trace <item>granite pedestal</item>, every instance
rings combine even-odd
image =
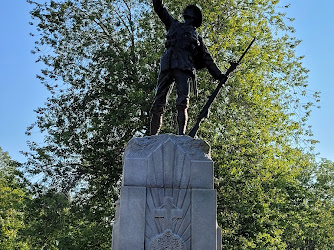
[[[168,134],[140,138],[133,138],[129,143],[125,151],[124,156],[122,187],[113,230],[112,250],[156,250],[161,249],[186,250],[214,250],[221,249],[221,232],[217,226],[216,219],[216,192],[213,187],[213,163],[210,157],[210,147],[204,141],[185,136],[179,136]]]

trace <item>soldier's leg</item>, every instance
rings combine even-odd
[[[192,76],[191,72],[179,70],[175,70],[177,71],[174,71],[174,75],[177,88],[177,97],[176,101],[177,115],[178,129],[178,133],[179,135],[183,135],[185,134],[188,118],[187,110],[189,102],[190,82]]]
[[[185,108],[177,107],[177,115],[178,131],[178,135],[185,135],[187,124],[188,119],[187,108]]]
[[[165,107],[167,103],[169,93],[172,86],[173,80],[170,73],[168,72],[160,72],[156,89],[156,92],[154,100],[152,105],[151,110],[150,135],[155,135],[159,133],[161,127],[162,121],[162,116],[164,112]]]

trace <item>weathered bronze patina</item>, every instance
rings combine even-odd
[[[166,49],[164,54],[161,58],[160,65],[160,70],[156,89],[156,93],[151,110],[151,123],[150,132],[152,136],[159,132],[165,107],[167,103],[168,95],[174,83],[176,83],[176,87],[177,97],[176,101],[178,130],[178,134],[184,135],[185,133],[188,117],[187,112],[189,101],[190,84],[192,83],[195,95],[197,95],[197,89],[195,75],[196,69],[207,68],[210,74],[217,80],[221,80],[224,76],[214,61],[203,41],[202,37],[197,33],[196,28],[200,27],[202,23],[202,14],[200,8],[195,5],[188,5],[183,12],[184,22],[180,22],[173,17],[166,9],[161,0],[153,0],[154,9],[165,26],[167,31],[165,45]]]

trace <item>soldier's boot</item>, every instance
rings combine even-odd
[[[162,121],[162,114],[153,113],[151,117],[150,128],[150,135],[155,135],[159,133],[161,127]]]
[[[186,129],[188,118],[187,109],[178,109],[177,117],[178,127],[178,134],[180,135],[184,135],[186,131]]]

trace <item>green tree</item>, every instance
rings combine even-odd
[[[324,220],[316,221],[318,208],[325,204],[332,212],[333,204],[315,195],[325,185],[313,186],[312,174],[316,165],[311,149],[313,143],[311,131],[305,125],[314,102],[318,101],[318,94],[307,91],[307,71],[302,64],[302,58],[296,55],[295,48],[301,42],[293,36],[292,19],[285,16],[278,0],[273,1],[253,0],[245,1],[225,0],[207,1],[171,0],[164,2],[175,17],[179,17],[184,7],[190,3],[197,3],[203,8],[204,24],[199,31],[203,36],[213,56],[222,69],[228,67],[228,61],[237,59],[255,35],[257,40],[212,107],[210,118],[204,123],[197,135],[210,143],[215,164],[216,187],[218,191],[218,221],[223,230],[223,248],[228,249],[265,249],[306,248],[330,249],[334,240],[323,230],[319,230],[319,240],[315,240],[310,226],[317,224],[324,230]],[[164,28],[151,8],[151,0],[83,0],[51,1],[43,4],[30,1],[34,6],[31,12],[38,39],[34,51],[46,67],[38,77],[50,91],[51,95],[45,106],[37,109],[37,120],[27,133],[36,128],[46,133],[44,144],[31,143],[27,168],[32,174],[43,174],[44,189],[54,189],[58,192],[73,194],[73,200],[69,205],[70,211],[82,213],[80,230],[94,234],[86,225],[97,224],[106,237],[94,240],[101,243],[96,249],[106,247],[102,243],[111,238],[111,221],[118,192],[122,165],[122,154],[126,144],[132,136],[144,136],[148,130],[148,114],[157,77],[159,58],[163,52]],[[204,71],[198,73],[199,99],[191,98],[190,116],[193,120],[216,85],[211,77]],[[174,106],[169,105],[161,132],[175,132]],[[75,240],[86,238],[77,236],[67,243],[67,250],[79,243]],[[52,53],[44,53],[45,48],[50,48]],[[97,216],[83,216],[91,213]],[[332,217],[332,213],[322,214]],[[321,163],[318,172],[323,168]]]
[[[84,249],[110,249],[111,239],[111,232],[108,232],[108,227],[110,223],[105,217],[105,213],[96,213],[96,209],[89,207],[84,203],[82,204],[83,198],[78,201],[72,200],[71,195],[62,193],[55,189],[39,190],[39,194],[27,204],[25,211],[25,218],[26,227],[21,235],[29,240],[31,249]]]
[[[28,245],[26,241],[20,237],[20,231],[24,229],[25,226],[24,221],[24,214],[25,200],[27,196],[27,193],[18,180],[18,173],[16,169],[16,163],[12,161],[7,152],[5,152],[0,148],[0,249],[28,249]]]

